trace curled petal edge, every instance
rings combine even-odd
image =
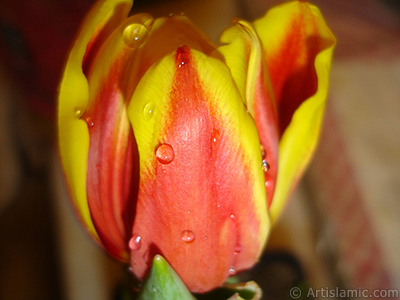
[[[317,88],[316,93],[304,101],[295,112],[288,126],[282,135],[279,145],[279,169],[276,188],[272,204],[270,210],[271,221],[274,223],[280,215],[293,189],[301,176],[304,172],[310,161],[318,143],[328,92],[329,78],[329,74],[333,52],[336,43],[336,39],[327,26],[319,10],[315,7],[311,6],[312,12],[318,20],[322,29],[321,37],[324,41],[325,46],[316,56],[314,63],[315,70],[317,78]]]
[[[87,201],[86,188],[86,181],[89,141],[89,135],[87,126],[84,121],[79,119],[80,115],[84,112],[88,103],[89,93],[88,83],[83,71],[82,66],[88,44],[95,34],[96,36],[106,24],[112,25],[125,18],[128,14],[132,5],[132,1],[126,0],[109,0],[102,2],[97,2],[89,12],[78,33],[67,61],[59,88],[58,103],[58,129],[60,154],[71,196],[75,207],[83,223],[93,237],[98,241],[98,236],[92,222]]]

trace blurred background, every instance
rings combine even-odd
[[[241,275],[243,280],[255,279],[263,288],[266,299],[290,299],[288,291],[292,286],[310,286],[316,289],[323,287],[350,289],[400,289],[400,5],[398,0],[310,0],[320,7],[338,41],[333,62],[328,106],[321,141],[315,157],[304,178],[290,200],[282,217],[274,228],[265,255],[256,268]],[[83,16],[93,2],[88,0],[0,0],[0,300],[24,299],[97,300],[116,299],[117,291],[123,289],[127,279],[127,267],[113,260],[88,237],[73,214],[59,162],[56,138],[55,97],[62,67],[72,39]],[[154,1],[136,0],[133,12],[149,12],[155,16],[184,12],[215,41],[224,28],[230,25],[232,18],[237,16],[252,20],[263,15],[268,8],[283,1],[275,0],[194,0]]]

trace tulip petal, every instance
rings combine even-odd
[[[251,24],[243,20],[237,20],[235,25],[224,31],[219,42],[226,44],[218,49],[218,52],[222,54],[227,64],[238,87],[247,108],[249,112],[254,118],[260,139],[262,156],[266,167],[265,178],[265,183],[267,194],[268,207],[270,206],[273,197],[278,169],[278,124],[274,98],[262,47],[257,35]]]
[[[151,30],[151,35],[146,45],[146,50],[143,54],[143,65],[150,66],[156,61],[162,58],[184,44],[192,48],[207,54],[209,54],[214,51],[218,47],[211,40],[184,15],[173,15],[169,17],[157,18],[154,23]]]
[[[82,117],[87,121],[89,128],[90,140],[87,183],[87,191],[90,212],[97,232],[103,245],[112,256],[123,261],[128,259],[128,244],[136,211],[136,204],[137,192],[139,182],[138,167],[139,162],[136,143],[126,112],[127,105],[140,79],[151,65],[181,44],[181,40],[172,38],[163,41],[165,36],[178,37],[187,41],[201,49],[213,49],[187,18],[183,16],[153,20],[148,14],[138,14],[129,18],[110,34],[107,39],[95,53],[91,55],[91,63],[89,67],[84,68],[89,81],[90,97],[87,109]]]
[[[82,70],[82,66],[87,46],[92,37],[95,32],[100,32],[100,29],[108,24],[112,26],[127,15],[131,6],[131,1],[121,0],[111,0],[96,3],[88,14],[76,39],[67,61],[65,69],[59,90],[58,124],[59,128],[59,144],[62,161],[64,168],[72,199],[82,221],[92,236],[99,239],[90,216],[86,193],[86,179],[89,142],[89,133],[86,123],[80,119],[81,114],[86,108],[89,96],[88,84]],[[100,28],[98,24],[103,24]]]
[[[286,199],[309,162],[314,151],[318,140],[327,94],[329,69],[335,40],[318,9],[314,6],[302,1],[296,1],[276,7],[269,11],[264,18],[253,23],[265,49],[267,64],[277,105],[280,127],[282,136],[279,146],[279,169],[276,188],[270,212],[272,220],[276,219],[283,207]]]
[[[131,243],[131,265],[134,272],[139,278],[145,277],[154,254],[161,254],[169,262],[191,291],[204,292],[222,284],[226,278],[234,272],[251,267],[257,260],[264,246],[269,227],[258,135],[252,119],[244,107],[228,69],[223,62],[184,45],[150,68],[139,83],[131,101],[128,111],[138,145],[140,158],[140,183],[137,210]]]
[[[138,81],[139,64],[130,63],[138,58],[140,47],[144,45],[148,39],[149,31],[147,26],[151,27],[153,19],[145,14],[139,14],[131,17],[121,24],[108,38],[92,58],[92,66],[85,71],[89,84],[89,100],[86,111],[82,116],[89,128],[90,141],[88,158],[87,183],[87,198],[92,219],[97,232],[102,243],[109,253],[116,258],[124,261],[128,261],[128,243],[135,213],[136,201],[139,178],[139,161],[137,148],[133,133],[127,114],[128,102]]]

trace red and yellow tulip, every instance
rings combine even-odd
[[[274,8],[254,24],[239,19],[221,35],[221,47],[213,43],[183,15],[155,19],[146,14],[127,16],[133,3],[129,0],[104,0],[96,3],[83,22],[68,59],[59,91],[59,141],[63,165],[75,207],[87,229],[115,258],[129,262],[136,276],[142,278],[147,275],[153,256],[160,253],[171,264],[190,290],[203,293],[222,284],[228,276],[252,266],[258,259],[265,245],[271,222],[277,217],[293,187],[309,161],[317,142],[326,99],[331,55],[335,41],[317,8],[303,1],[297,1]]]

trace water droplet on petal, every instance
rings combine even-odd
[[[140,249],[141,247],[141,236],[139,235],[133,235],[129,242],[129,248],[134,251],[136,251]]]
[[[97,164],[96,167],[97,170],[99,171],[101,168],[100,164]]]
[[[75,109],[75,116],[79,119],[82,115],[83,114],[81,110],[79,109]]]
[[[148,102],[144,107],[143,110],[143,114],[145,118],[150,119],[154,114],[155,108],[153,103],[152,102]]]
[[[260,145],[260,147],[262,159],[265,159],[266,155],[266,151],[263,145]]]
[[[230,217],[233,221],[235,219],[235,215],[233,214],[231,214]]]
[[[235,255],[237,255],[241,252],[242,248],[240,244],[239,244],[235,247],[234,254]]]
[[[168,144],[161,144],[157,147],[156,152],[156,156],[159,162],[163,164],[168,164],[172,162],[174,160],[175,156],[174,150],[172,146]]]
[[[141,24],[130,24],[124,29],[122,38],[123,38],[124,43],[128,46],[132,48],[138,48],[145,44],[148,41],[149,37],[149,32],[145,26]]]
[[[220,133],[217,129],[213,129],[212,132],[212,140],[215,144],[219,139],[220,137]]]
[[[173,13],[171,13],[168,15],[170,18],[175,16],[175,14]]]
[[[195,240],[195,236],[193,232],[189,230],[185,230],[183,231],[182,232],[181,237],[182,241],[184,241],[186,243],[191,243]]]
[[[232,276],[236,274],[236,270],[234,266],[231,266],[229,270],[229,275]]]
[[[87,117],[86,120],[85,120],[89,128],[92,128],[94,125],[94,123],[91,117]]]
[[[183,61],[179,63],[178,68],[180,68],[184,66],[185,64],[185,62]]]
[[[270,168],[270,166],[268,162],[264,160],[262,161],[262,165],[264,172],[267,172]]]

